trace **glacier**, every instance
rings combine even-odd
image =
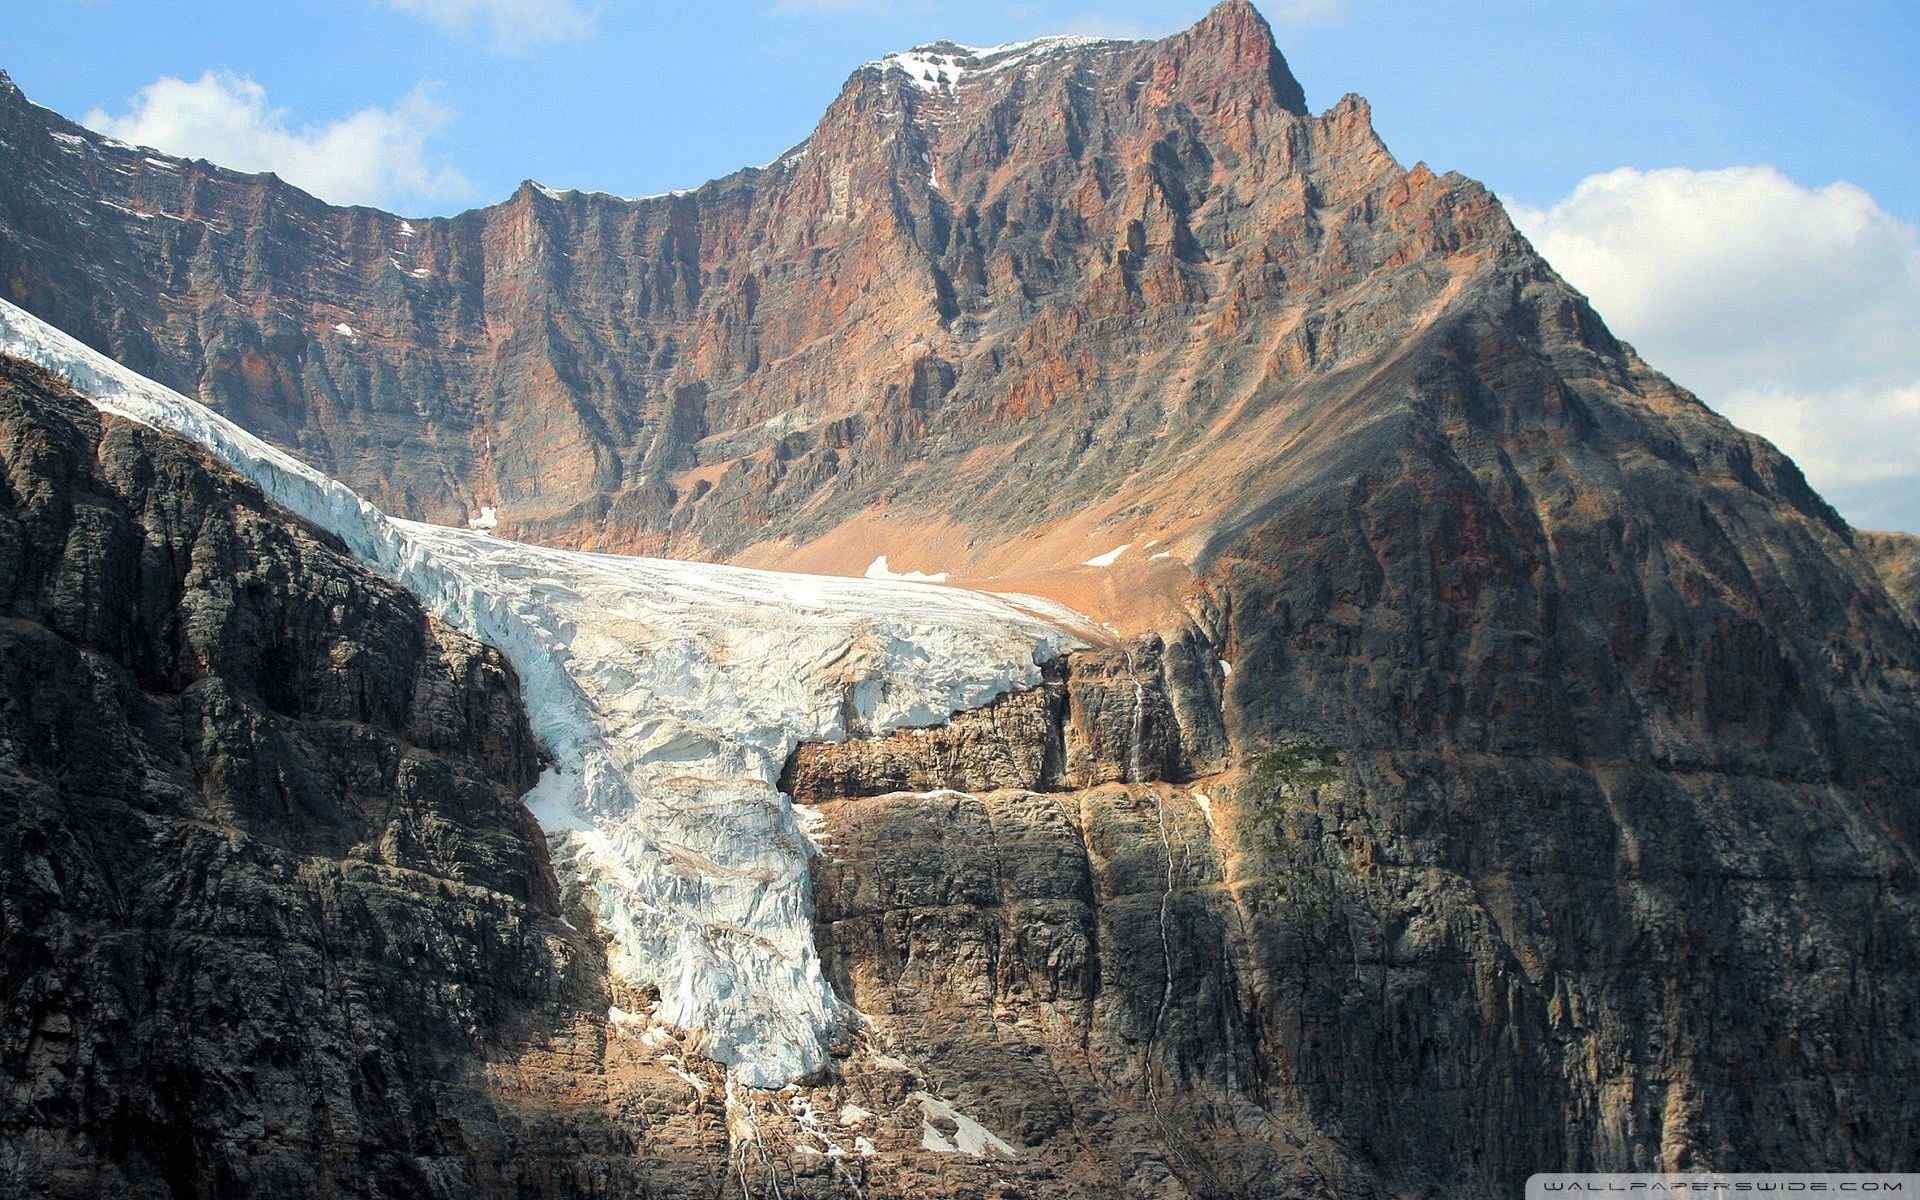
[[[586,898],[613,939],[610,970],[637,987],[658,989],[657,1021],[697,1033],[697,1047],[744,1087],[778,1087],[824,1068],[828,1040],[856,1018],[824,979],[813,938],[809,866],[814,849],[777,777],[796,743],[943,722],[955,712],[1040,681],[1041,664],[1102,634],[1072,609],[1034,597],[976,592],[913,581],[816,576],[546,548],[389,516],[338,482],[190,399],[124,367],[1,299],[0,350],[58,373],[103,411],[187,438],[254,483],[283,508],[335,535],[376,572],[413,592],[437,618],[502,651],[520,676],[524,706],[549,763],[525,802],[545,831],[562,884]]]

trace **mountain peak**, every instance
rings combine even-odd
[[[923,94],[950,95],[966,85],[1018,70],[1065,64],[1075,52],[1096,48],[1122,49],[1150,43],[1085,35],[1051,35],[993,46],[973,46],[947,39],[922,43],[865,63],[856,74],[873,69],[885,75],[896,72]],[[1160,41],[1157,46],[1203,51],[1207,62],[1224,71],[1263,74],[1280,106],[1305,116],[1305,94],[1278,48],[1268,22],[1248,0],[1223,0],[1194,26]]]
[[[1206,46],[1224,68],[1231,70],[1258,70],[1266,74],[1275,98],[1284,107],[1303,116],[1307,113],[1304,90],[1292,73],[1274,38],[1270,25],[1249,0],[1223,0],[1197,23],[1175,39],[1193,46]]]

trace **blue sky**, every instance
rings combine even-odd
[[[1316,110],[1353,90],[1370,97],[1381,133],[1403,162],[1464,171],[1493,187],[1552,259],[1654,363],[1788,449],[1856,522],[1920,528],[1920,98],[1912,64],[1920,53],[1920,11],[1906,3],[1784,4],[1272,0],[1260,5]],[[1155,37],[1203,16],[1208,4],[1141,0],[766,0],[652,5],[620,0],[225,0],[34,0],[6,17],[0,62],[35,100],[119,135],[249,169],[272,169],[327,198],[431,215],[503,199],[522,178],[633,195],[686,186],[773,157],[801,139],[858,63],[939,36],[982,45],[1056,31]],[[1760,338],[1767,322],[1792,324],[1791,336]]]

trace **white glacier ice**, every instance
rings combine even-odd
[[[193,401],[128,370],[0,299],[0,349],[60,373],[104,411],[187,437],[254,482],[283,507],[340,537],[366,564],[417,594],[437,617],[503,651],[520,676],[527,713],[551,763],[526,801],[548,834],[563,881],[579,886],[614,939],[612,969],[639,985],[658,987],[660,1022],[701,1033],[695,1044],[746,1086],[776,1087],[824,1065],[823,1039],[850,1017],[823,977],[812,939],[808,843],[776,778],[798,740],[844,738],[852,725],[872,731],[934,723],[1040,678],[1040,664],[1094,634],[1074,612],[1047,601],[892,580],[825,577],[550,549],[389,517],[342,485]]]

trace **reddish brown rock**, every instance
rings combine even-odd
[[[11,300],[310,459],[395,513],[457,523],[492,504],[506,534],[559,543],[860,570],[876,552],[848,523],[882,513],[898,560],[933,526],[955,525],[938,566],[966,576],[1063,568],[1148,528],[1193,561],[1271,489],[1238,487],[1286,445],[1274,418],[1315,404],[1326,377],[1403,342],[1502,258],[1528,257],[1491,197],[1467,180],[1399,169],[1353,97],[1315,118],[1254,9],[1229,2],[1188,33],[1157,43],[1067,44],[933,92],[883,67],[857,70],[808,140],[783,160],[679,195],[639,201],[523,186],[508,202],[450,219],[418,220],[323,205],[275,180],[118,148],[5,90],[0,125],[13,168],[0,184],[0,283]],[[1055,535],[1022,550],[1017,535]]]
[[[1909,533],[1856,531],[1856,543],[1878,573],[1891,596],[1905,608],[1910,617],[1920,621],[1920,536]]]

